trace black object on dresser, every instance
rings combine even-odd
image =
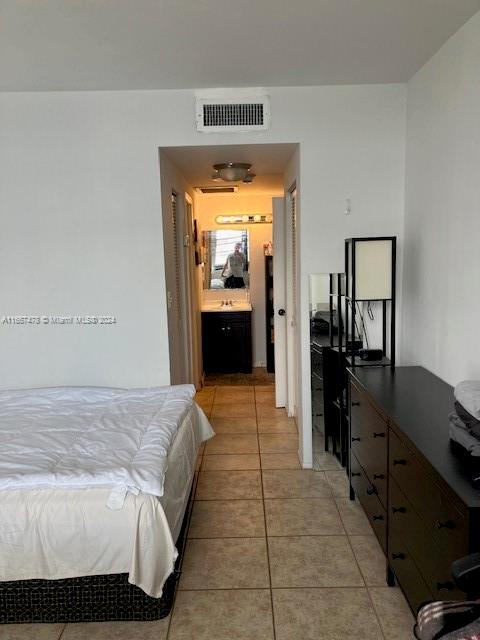
[[[202,312],[202,346],[204,370],[206,374],[213,373],[252,373],[252,358],[251,311],[235,311],[217,312]]]
[[[451,564],[455,560],[480,549],[480,493],[471,486],[465,469],[449,447],[449,416],[453,403],[453,388],[422,367],[372,368],[349,369],[350,391],[350,476],[351,498],[357,496],[367,515],[388,560],[387,578],[390,585],[396,577],[414,613],[426,601],[464,599],[465,595],[456,588],[451,576]]]

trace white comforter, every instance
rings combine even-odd
[[[0,392],[0,490],[31,487],[79,488],[104,486],[162,497],[167,455],[181,421],[191,406],[195,390],[191,384],[181,386],[125,390],[120,389],[71,387],[7,391]]]
[[[141,390],[66,388],[0,392],[0,581],[40,578],[54,579],[111,573],[129,573],[129,581],[154,597],[160,597],[165,580],[172,571],[177,554],[172,533],[176,536],[194,471],[196,455],[201,442],[214,435],[205,415],[192,401],[193,387],[181,386]],[[139,489],[130,491],[116,511],[106,507],[113,488],[119,485]],[[157,498],[163,491],[165,480],[165,496]]]

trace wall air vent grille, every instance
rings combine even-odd
[[[232,126],[263,126],[264,122],[264,105],[260,103],[243,104],[203,104],[203,123],[204,127]]]
[[[196,105],[196,116],[197,130],[204,132],[235,131],[255,131],[269,129],[270,113],[269,98],[265,96],[256,96],[253,98],[236,100],[231,98],[219,99],[198,98]]]

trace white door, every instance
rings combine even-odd
[[[296,199],[298,195],[294,187],[287,195],[286,202],[287,206],[286,221],[286,311],[287,373],[287,398],[286,409],[289,416],[296,416],[297,412],[297,354],[297,324],[296,320],[297,306],[297,213]]]
[[[285,230],[286,225],[285,214],[285,198],[273,198],[273,242],[274,248],[273,263],[274,317],[274,332],[275,390],[275,397],[276,407],[285,407],[287,399],[287,364],[286,341],[286,253]]]

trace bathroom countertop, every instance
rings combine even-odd
[[[201,312],[250,312],[253,310],[251,304],[247,302],[241,301],[234,301],[231,306],[221,306],[220,300],[214,302],[204,303],[201,308]]]

